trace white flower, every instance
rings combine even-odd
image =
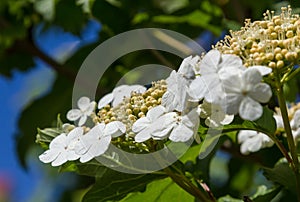
[[[82,126],[86,121],[88,116],[90,116],[94,110],[95,108],[96,102],[92,101],[91,103],[90,100],[88,97],[82,97],[78,100],[77,104],[79,108],[80,109],[71,109],[67,114],[67,119],[71,121],[75,121],[75,120],[79,119],[79,121],[78,126]]]
[[[107,124],[101,123],[93,127],[91,130],[81,137],[79,141],[80,143],[76,149],[76,153],[80,154],[80,162],[84,163],[89,161],[95,157],[99,156],[105,152],[108,148],[112,137],[117,137],[121,135],[125,132],[126,128],[124,124],[118,121],[114,121]]]
[[[233,121],[234,117],[233,115],[229,115],[225,114],[223,110],[220,105],[209,103],[205,99],[201,105],[199,105],[200,117],[204,119],[205,119],[205,124],[210,127],[218,127],[222,125],[226,125],[231,123]]]
[[[264,103],[268,102],[272,95],[271,89],[269,85],[265,83],[261,83],[262,79],[261,73],[255,68],[249,68],[244,71],[238,74],[231,75],[223,80],[223,86],[226,93],[225,99],[226,101],[223,106],[226,113],[231,114],[235,114],[239,113],[239,114],[244,120],[248,120],[252,121],[260,118],[263,112],[263,108],[259,102]]]
[[[199,65],[200,57],[198,56],[190,56],[186,58],[182,61],[182,62],[178,70],[178,73],[184,77],[184,78],[189,79],[194,79],[195,75],[195,72],[199,69]]]
[[[170,75],[166,80],[167,84],[167,90],[162,97],[162,106],[166,107],[167,111],[173,111],[175,110],[179,112],[183,112],[186,108],[188,105],[188,101],[190,98],[188,94],[187,95],[189,81],[180,74],[175,71],[172,71]]]
[[[242,154],[248,154],[251,152],[255,152],[263,148],[269,147],[273,146],[274,142],[265,134],[260,132],[247,130],[241,130],[238,135],[238,142],[242,144],[240,150]],[[275,113],[274,112],[273,116],[276,122],[277,128],[282,128],[283,126],[282,118],[279,114]]]
[[[291,127],[293,136],[295,140],[299,139],[300,137],[300,111],[299,109],[295,111],[293,118],[290,122]]]
[[[242,154],[248,154],[251,152],[256,152],[263,148],[269,147],[273,146],[274,143],[266,134],[255,131],[245,130],[243,130],[239,132],[238,137],[238,142],[242,144],[241,145],[240,150]]]
[[[175,142],[185,142],[191,139],[192,137],[197,135],[197,131],[199,126],[200,121],[199,118],[199,114],[197,113],[197,109],[195,109],[191,111],[186,115],[181,116],[179,115],[177,116],[176,121],[169,137],[169,139]]]
[[[190,96],[197,100],[200,100],[204,98],[211,103],[218,104],[221,102],[224,95],[222,84],[222,79],[232,74],[241,69],[246,69],[242,64],[242,60],[238,57],[234,55],[225,54],[221,55],[219,51],[215,50],[210,50],[204,57],[200,62],[199,71],[200,76],[199,76],[190,84],[189,88],[189,92]]]
[[[49,149],[39,156],[39,158],[42,162],[47,163],[53,162],[50,164],[53,166],[57,166],[61,165],[66,162],[69,161],[78,159],[80,156],[75,152],[75,148],[76,148],[78,143],[78,139],[83,135],[83,129],[80,127],[76,127],[78,128],[73,129],[69,134],[63,133],[56,137],[50,142]]]
[[[198,128],[199,124],[199,116],[195,108],[191,112],[186,115],[181,116],[175,112],[170,112],[166,113],[166,109],[162,106],[157,106],[148,111],[146,117],[140,118],[134,123],[132,128],[133,132],[138,133],[135,137],[135,142],[143,142],[151,138],[159,140],[169,137],[169,139],[175,142],[184,142],[190,139],[196,132]]]
[[[112,107],[114,107],[116,106],[123,101],[124,97],[130,97],[132,92],[142,93],[146,91],[146,89],[144,86],[138,85],[120,85],[113,90],[112,93],[110,93],[101,98],[98,104],[98,108],[100,109],[107,105],[107,104],[112,103]]]

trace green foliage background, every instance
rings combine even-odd
[[[57,74],[55,82],[50,92],[46,95],[34,101],[23,111],[19,121],[19,134],[16,142],[21,165],[26,168],[25,158],[31,148],[36,146],[35,137],[38,128],[50,127],[58,114],[65,114],[71,107],[71,99],[73,83],[77,72],[86,56],[100,43],[113,36],[132,29],[153,27],[173,30],[195,39],[205,31],[209,31],[216,37],[220,37],[223,30],[236,29],[242,26],[245,18],[260,19],[266,9],[278,10],[281,5],[291,4],[295,8],[300,7],[299,1],[286,2],[269,0],[163,0],[63,0],[0,0],[0,74],[9,77],[15,69],[27,71],[34,66],[34,58],[39,58],[49,65]],[[123,180],[136,188],[130,191],[147,191],[143,193],[126,195],[130,192],[119,190],[117,195],[114,186],[124,186],[120,184],[107,185],[111,179],[105,179],[105,172],[115,172],[104,168],[96,178],[96,186],[89,191],[89,195],[84,198],[85,201],[95,201],[93,197],[98,194],[109,200],[119,200],[125,197],[122,201],[141,201],[142,198],[146,198],[150,201],[164,201],[170,198],[176,198],[181,201],[193,201],[190,195],[182,190],[168,178],[164,176],[144,175],[138,180],[133,176],[113,173],[109,174]],[[266,173],[269,178],[281,179],[272,168],[280,155],[277,150],[273,148],[250,155],[246,159],[241,157],[238,146],[234,145],[230,147],[220,147],[232,156],[227,163],[227,179],[221,184],[210,182],[216,198],[228,194],[234,197],[240,198],[244,195],[252,194],[253,178],[260,165],[266,167]],[[90,19],[96,20],[102,25],[98,41],[94,43],[81,48],[63,63],[57,61],[45,53],[35,44],[33,36],[33,29],[43,23],[45,31],[53,26],[58,26],[69,32],[79,36],[82,29]],[[115,83],[127,72],[133,68],[151,62],[165,65],[175,68],[179,66],[180,59],[162,52],[144,51],[126,55],[114,63],[109,69],[102,80],[97,96],[98,99],[113,88]],[[203,160],[191,158],[195,154],[186,154],[183,165],[188,170],[199,171],[198,175],[207,179],[215,173],[211,167],[213,155]],[[87,184],[92,184],[93,180],[89,178],[81,178]],[[224,140],[236,141],[229,133]],[[97,194],[97,188],[105,186],[103,192]],[[166,190],[160,195],[152,195],[160,190]],[[72,164],[64,170],[72,170]],[[284,166],[273,169],[289,169]],[[281,186],[285,186],[284,182],[276,182]],[[135,186],[141,181],[145,182],[140,186]],[[228,201],[225,196],[219,201]],[[216,168],[217,172],[224,172],[221,170]],[[154,179],[158,180],[147,184]],[[74,169],[81,172],[80,168]],[[71,199],[65,195],[65,199]]]

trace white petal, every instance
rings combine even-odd
[[[227,125],[231,123],[234,119],[234,115],[225,115],[225,117],[220,123],[223,125]]]
[[[240,143],[244,142],[253,137],[258,134],[257,133],[256,131],[248,130],[241,130],[238,134],[238,143]]]
[[[167,86],[168,86],[168,90],[174,92],[172,93],[176,92],[176,86],[174,89],[174,85],[176,85],[178,77],[178,76],[175,70],[173,70],[170,75],[166,80]]]
[[[54,149],[50,149],[52,150],[48,150],[44,152],[44,153],[39,156],[40,161],[42,161],[44,163],[49,163],[53,161],[57,158],[60,153],[60,150]]]
[[[251,66],[248,68],[254,68],[258,70],[261,74],[263,76],[270,74],[272,71],[272,69],[268,67],[264,66]]]
[[[200,100],[204,98],[204,97],[207,93],[209,89],[208,85],[207,84],[204,79],[200,76],[201,77],[198,77],[194,80],[191,83],[188,90],[189,95],[193,98],[197,100]]]
[[[167,111],[173,111],[175,108],[174,102],[175,98],[175,95],[172,93],[167,91],[162,97],[162,102],[161,100],[162,106],[164,106],[165,107]]]
[[[98,105],[98,109],[100,109],[112,102],[112,101],[114,97],[113,98],[113,93],[110,93],[106,95],[100,99]]]
[[[182,61],[182,62],[178,70],[178,73],[185,77],[189,79],[193,78],[195,75],[195,74],[194,70],[196,69],[195,67],[199,61],[200,59],[199,55],[194,57],[190,56],[186,58]]]
[[[197,109],[193,109],[193,110],[188,113],[188,114],[183,116],[181,123],[190,128],[196,128],[194,127],[198,128],[200,119],[199,120],[199,116],[197,112]]]
[[[143,117],[139,119],[133,124],[132,129],[133,132],[137,133],[149,126],[151,123],[151,122],[147,117]]]
[[[96,136],[94,137],[102,136],[104,134],[105,124],[103,123],[101,123],[96,125],[86,134],[85,135],[85,136],[89,135]]]
[[[85,115],[90,116],[95,109],[96,103],[95,101],[94,101],[90,103],[84,112]]]
[[[185,142],[192,138],[194,134],[194,131],[191,129],[182,124],[179,125],[173,129],[170,135],[169,139],[174,142]]]
[[[97,141],[96,144],[95,144],[89,149],[88,153],[92,154],[92,156],[93,154],[95,158],[96,157],[103,154],[108,148],[111,140],[111,136],[103,136],[105,137],[101,137],[100,140]]]
[[[67,145],[68,139],[66,134],[64,133],[61,134],[57,136],[50,142],[49,147],[51,149],[57,149],[61,150],[62,149]]]
[[[67,152],[65,151],[63,152],[61,152],[59,156],[53,161],[52,161],[51,165],[54,167],[59,166],[63,164],[68,161],[67,158]]]
[[[228,67],[220,69],[218,73],[220,79],[223,80],[231,76],[241,76],[244,70],[245,72],[246,68],[242,66],[237,67],[233,66],[232,67]]]
[[[231,67],[238,68],[243,67],[242,61],[241,58],[235,55],[229,54],[224,54],[220,56],[222,57],[221,58],[219,66],[222,68],[233,68]]]
[[[147,89],[147,88],[141,85],[131,85],[130,87],[129,85],[130,90],[130,94],[132,92],[140,93],[144,93]]]
[[[78,100],[77,104],[80,110],[85,111],[83,110],[87,109],[90,103],[90,99],[87,97],[82,97]]]
[[[272,91],[269,85],[265,83],[259,83],[250,91],[248,95],[252,98],[259,102],[264,103],[268,102],[272,96]]]
[[[247,120],[253,121],[256,120],[262,116],[263,110],[262,106],[259,103],[248,97],[247,97],[242,100],[242,101],[239,108],[239,115],[240,115],[242,119]]]
[[[228,114],[236,114],[238,113],[240,104],[243,98],[244,97],[239,94],[235,94],[231,93],[232,94],[227,94],[225,97],[225,101],[222,106],[223,107],[225,112]]]
[[[80,158],[80,154],[79,156],[75,151],[75,150],[70,151],[70,149],[67,153],[67,159],[68,161],[72,161],[76,160]]]
[[[104,133],[105,135],[109,135],[113,137],[117,137],[125,133],[126,129],[126,127],[122,122],[118,121],[114,121],[109,123],[105,126]]]
[[[67,119],[71,121],[74,121],[80,118],[82,114],[81,110],[77,109],[70,109],[72,110],[68,111],[67,115]]]
[[[80,161],[81,163],[85,163],[93,159],[95,156],[88,152],[86,153],[80,157]]]
[[[84,132],[82,127],[77,127],[75,128],[67,135],[68,141],[74,140],[74,139],[78,138],[83,135],[83,131]]]
[[[166,110],[163,106],[159,105],[160,106],[157,106],[153,108],[148,111],[146,116],[147,116],[148,119],[152,122],[159,118],[161,116],[166,112]]]
[[[260,133],[259,132],[256,136],[250,139],[246,142],[243,144],[247,143],[248,149],[251,152],[256,152],[263,148],[262,141],[262,137]]]
[[[247,84],[248,85],[254,86],[261,82],[262,78],[262,76],[258,70],[254,68],[252,69],[253,68],[249,68],[245,70],[242,75],[242,79],[243,83]]]
[[[135,137],[135,141],[138,142],[143,142],[151,138],[151,134],[150,136],[151,130],[147,128],[143,130],[138,133]]]
[[[223,87],[225,92],[228,93],[241,93],[241,88],[242,88],[241,84],[244,83],[244,82],[239,74],[233,74],[229,76],[226,79],[222,80],[222,87]]]
[[[124,97],[130,97],[131,93],[134,92],[142,93],[147,89],[143,86],[139,85],[130,85],[132,86],[126,85],[122,85],[117,87],[113,90],[113,100],[112,105],[113,107],[116,106],[123,101]]]
[[[76,145],[74,149],[75,153],[81,156],[86,153],[87,153],[87,152],[91,146],[92,144],[92,142],[90,141],[82,141],[82,138],[80,138],[80,139]]]
[[[178,116],[176,112],[170,112],[166,114],[165,114],[151,124],[151,136],[162,139],[164,139],[169,133],[176,124],[176,120]]]
[[[217,72],[218,68],[218,65],[221,58],[220,52],[216,50],[212,50],[208,52],[201,61],[200,66],[200,74],[203,75]]]
[[[80,126],[84,125],[87,119],[87,116],[86,115],[82,115],[78,123],[78,126]]]
[[[275,115],[277,114],[273,115],[274,118],[276,123],[277,129],[282,128],[283,130],[284,127],[283,120],[281,115]],[[291,122],[291,127],[293,127],[292,124]]]

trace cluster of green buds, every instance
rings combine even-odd
[[[143,93],[132,92],[130,97],[122,99],[124,100],[116,106],[112,108],[109,104],[99,111],[96,117],[94,117],[94,123],[98,122],[106,124],[113,121],[120,121],[126,125],[127,130],[126,132],[127,136],[133,137],[134,135],[131,130],[132,126],[136,120],[140,118],[145,116],[148,111],[152,108],[161,104],[162,97],[164,93],[165,93],[167,89],[167,85],[165,80],[159,80],[161,81],[152,82],[152,86]]]
[[[214,48],[226,54],[234,54],[241,57],[245,66],[261,65],[268,66],[272,68],[280,68],[285,67],[291,64],[295,64],[300,58],[300,19],[298,14],[292,14],[292,10],[290,6],[281,8],[281,14],[275,15],[275,11],[267,11],[264,14],[264,20],[251,22],[250,18],[245,21],[245,26],[238,31],[230,31],[230,36],[228,35],[214,46]]]

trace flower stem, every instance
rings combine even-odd
[[[283,89],[282,84],[280,81],[280,75],[278,71],[274,73],[276,73],[276,86],[277,96],[281,113],[287,138],[288,146],[289,147],[293,162],[291,165],[296,177],[297,193],[298,201],[300,202],[300,179],[299,166],[299,162],[296,148],[289,120],[288,115],[285,98],[283,93]]]
[[[200,190],[188,179],[182,174],[176,173],[168,167],[164,169],[164,170],[169,177],[178,185],[186,191],[198,199],[202,202],[211,202],[211,200],[207,198],[204,193]]]

